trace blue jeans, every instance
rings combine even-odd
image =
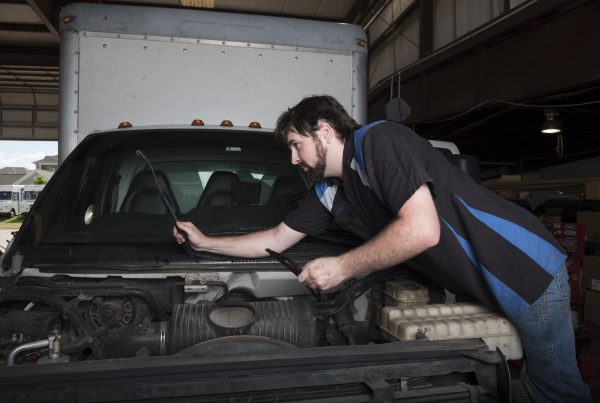
[[[521,382],[534,402],[593,402],[588,385],[582,379],[576,360],[575,341],[570,309],[570,290],[566,268],[563,266],[542,296],[530,306],[528,310],[513,317],[509,317],[519,331],[524,352],[525,360],[525,365],[521,375]]]

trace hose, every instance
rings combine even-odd
[[[6,364],[9,366],[13,366],[17,354],[23,351],[28,350],[49,346],[49,339],[40,340],[23,344],[17,347],[10,352],[7,358]]]

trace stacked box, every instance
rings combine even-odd
[[[585,294],[584,317],[585,322],[592,327],[600,327],[600,291],[595,291],[586,289]]]
[[[585,236],[587,240],[592,242],[596,242],[600,241],[600,212],[596,211],[577,211],[577,219],[578,225],[583,225]]]
[[[569,283],[571,291],[571,304],[583,304],[584,300],[583,277],[584,277],[581,260],[575,258],[571,258],[566,261],[567,270],[569,278]]]
[[[583,256],[585,251],[585,228],[582,224],[568,223],[555,223],[543,223],[546,227],[567,253],[568,258],[573,258]]]
[[[600,379],[600,354],[592,353],[586,353],[579,356],[580,362],[580,367],[581,373],[584,378],[589,378]]]

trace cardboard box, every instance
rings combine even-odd
[[[586,182],[585,187],[585,198],[591,200],[600,200],[600,181],[593,181],[591,182]]]
[[[577,257],[578,258],[582,257],[585,251],[585,230],[583,225],[572,223],[552,223],[544,222],[545,226],[566,252],[569,258]]]
[[[585,255],[582,259],[583,278],[582,283],[584,288],[593,290],[600,291],[600,256],[592,255]]]
[[[595,336],[597,337],[592,337],[589,341],[588,350],[589,352],[600,353],[600,336]]]
[[[585,290],[584,316],[584,322],[589,323],[593,325],[600,325],[600,292],[591,290]]]
[[[587,240],[592,241],[600,241],[600,212],[586,211],[577,211],[577,223],[584,225]]]
[[[600,378],[600,354],[590,352],[583,354],[579,357],[580,363],[580,367],[581,373],[584,378],[593,378],[597,379]]]
[[[569,278],[568,281],[570,286],[571,292],[571,303],[582,303],[584,300],[584,291],[582,285],[582,280],[583,274],[581,262],[577,259],[570,259],[566,261],[567,270]]]

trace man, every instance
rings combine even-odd
[[[292,164],[300,166],[315,184],[296,209],[290,212],[281,224],[271,229],[236,237],[206,237],[191,223],[177,223],[178,227],[186,233],[192,249],[236,256],[255,257],[264,256],[266,247],[282,252],[309,234],[319,234],[333,220],[364,239],[364,244],[340,256],[315,259],[304,266],[298,280],[310,287],[328,290],[350,278],[405,262],[453,292],[472,296],[484,304],[503,311],[519,330],[527,362],[522,382],[535,402],[591,401],[588,386],[582,381],[575,359],[574,337],[570,313],[565,257],[557,243],[533,215],[479,185],[452,164],[426,141],[404,126],[391,122],[376,122],[360,128],[336,100],[328,96],[308,97],[280,116],[275,133],[290,147]],[[174,235],[180,244],[185,239],[174,230]]]

